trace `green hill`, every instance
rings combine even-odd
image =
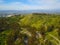
[[[60,45],[60,15],[56,14],[52,14],[38,13],[32,13],[32,14],[18,15],[13,16],[9,17],[0,17],[0,45]]]

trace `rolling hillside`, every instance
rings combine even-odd
[[[13,16],[9,17],[0,17],[0,45],[60,45],[60,15],[55,14],[51,14],[39,13],[32,13],[32,14],[18,15]]]

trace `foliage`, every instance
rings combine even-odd
[[[17,15],[9,17],[0,17],[0,45],[60,45],[60,15],[54,14],[38,13],[33,13],[33,14],[19,15]]]

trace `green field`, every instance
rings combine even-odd
[[[26,15],[22,14],[24,15],[20,14],[22,15],[17,15],[9,17],[0,17],[0,45],[60,45],[60,15],[58,14],[52,14],[38,13],[34,13],[30,14],[24,14]]]

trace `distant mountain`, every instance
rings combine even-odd
[[[60,10],[58,9],[56,10],[0,10],[0,15],[4,15],[15,14],[20,14],[31,13],[60,13]]]
[[[38,12],[46,13],[44,12],[49,13],[53,13],[51,12],[56,13],[60,13],[60,10],[58,9],[54,10],[0,10],[0,13],[28,13],[37,12],[40,13]]]

